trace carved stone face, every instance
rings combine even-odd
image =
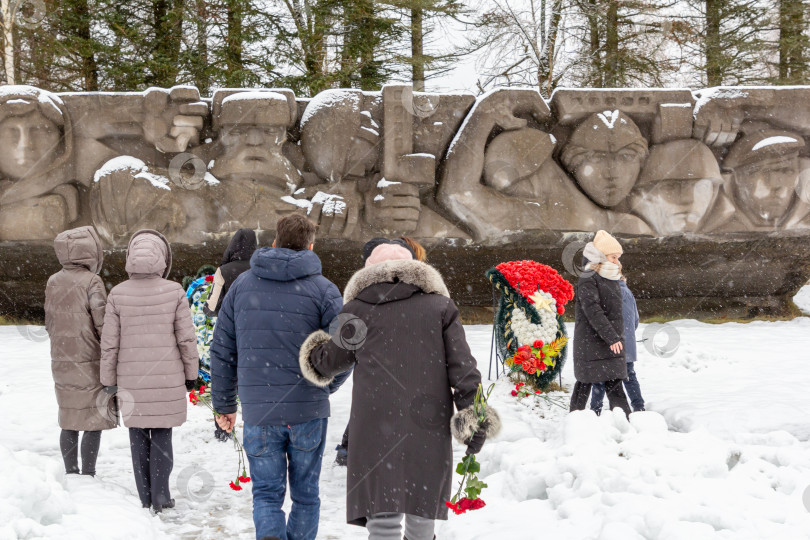
[[[625,199],[635,184],[643,162],[644,156],[628,146],[615,152],[593,151],[588,152],[582,156],[580,161],[573,171],[574,176],[585,193],[598,204],[604,207],[613,207]]]
[[[216,159],[212,173],[223,178],[234,177],[250,178],[256,181],[276,184],[284,188],[290,179],[286,178],[287,160],[281,154],[282,145],[286,139],[286,129],[282,126],[275,126],[251,124],[232,124],[223,127],[220,136],[220,140],[224,150],[223,154]],[[284,161],[284,166],[278,167],[279,161]]]
[[[664,235],[698,231],[705,217],[712,207],[720,188],[720,183],[709,179],[672,179],[637,187],[628,197],[633,212],[641,217],[659,234]]]
[[[642,166],[648,155],[648,144],[631,118],[619,110],[607,111],[593,114],[582,122],[573,132],[561,155],[561,161],[568,171],[574,176],[582,191],[596,203],[605,208],[614,207],[624,200],[635,185]]]
[[[17,179],[36,175],[45,170],[58,158],[60,146],[61,133],[57,125],[38,112],[34,111],[24,115],[7,117],[0,125],[0,173],[9,178]]]
[[[758,225],[773,225],[786,215],[794,200],[799,179],[800,169],[798,155],[794,154],[785,157],[766,161],[747,164],[735,169],[733,176],[733,182],[735,194],[739,207]]]

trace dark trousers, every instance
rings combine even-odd
[[[170,501],[169,478],[173,467],[172,428],[130,428],[129,433],[134,475],[138,494],[143,506],[166,506]]]
[[[623,379],[616,379],[604,382],[609,404],[611,409],[619,407],[629,416],[631,410],[625,393],[623,387]],[[571,399],[570,407],[570,411],[585,409],[591,392],[592,383],[584,383],[577,381],[574,386]]]
[[[95,476],[96,463],[100,444],[101,431],[84,431],[81,440],[81,453],[82,467],[81,474]],[[78,467],[79,449],[79,432],[70,430],[62,430],[60,437],[60,447],[67,474],[77,474],[80,472]]]
[[[645,409],[645,403],[640,389],[640,385],[634,367],[634,362],[627,362],[628,379],[624,380],[624,387],[630,399],[630,402],[634,411],[640,411]],[[593,384],[591,399],[591,409],[595,411],[601,411],[603,405],[605,390],[604,384],[600,383]]]

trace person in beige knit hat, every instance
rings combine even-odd
[[[624,336],[623,303],[619,281],[622,276],[620,258],[623,252],[621,244],[606,231],[601,230],[596,233],[593,241],[587,244],[583,253],[587,261],[586,270],[580,277],[575,292],[574,368],[576,381],[572,394],[570,411],[585,409],[593,383],[604,383],[611,409],[619,406],[628,416],[631,411],[621,382],[628,377],[623,340]]]

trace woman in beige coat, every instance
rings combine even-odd
[[[187,299],[181,285],[167,280],[171,266],[171,248],[164,236],[154,230],[140,230],[133,235],[128,246],[125,268],[130,278],[112,289],[108,298],[101,342],[101,383],[108,387],[117,387],[117,399],[124,423],[130,432],[130,443],[137,490],[144,507],[152,506],[157,513],[174,505],[169,492],[169,478],[173,465],[171,429],[184,423],[186,419],[186,389],[192,387],[197,376],[199,360],[195,332]]]
[[[106,292],[102,279],[98,276],[103,260],[103,253],[98,236],[92,227],[81,227],[60,233],[54,241],[54,249],[63,269],[50,277],[46,286],[45,321],[50,340],[53,376],[57,401],[59,406],[60,446],[67,474],[79,474],[79,431],[84,432],[81,439],[82,474],[93,476],[100,442],[101,430],[114,428],[117,420],[109,398],[102,391],[99,370],[100,350],[99,341],[101,336],[106,302]]]

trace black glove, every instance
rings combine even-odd
[[[195,390],[194,389],[196,383],[196,380],[186,380],[185,382],[185,386],[188,392],[189,391]]]
[[[104,392],[109,395],[114,395],[117,393],[118,387],[114,385],[112,386],[104,386],[103,389]]]
[[[487,436],[486,429],[482,427],[476,432],[468,443],[466,455],[474,454],[478,454],[481,450],[486,440]]]

